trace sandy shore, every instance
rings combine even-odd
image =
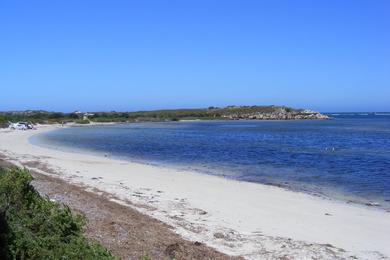
[[[79,183],[88,186],[90,190],[96,188],[115,195],[118,202],[127,205],[126,201],[132,202],[128,206],[175,227],[175,231],[185,238],[195,241],[200,241],[226,254],[243,256],[249,259],[274,259],[278,257],[285,257],[295,259],[310,259],[314,257],[324,259],[344,259],[352,256],[363,259],[387,259],[390,255],[390,213],[376,209],[328,200],[301,193],[289,191],[276,187],[251,183],[234,181],[218,177],[204,175],[197,173],[180,171],[90,155],[64,152],[35,146],[28,142],[29,136],[56,128],[52,126],[41,126],[38,130],[26,131],[18,131],[0,130],[0,153],[4,155],[5,159],[45,174],[55,175],[72,183]]]
[[[175,259],[179,260],[186,259],[219,260],[243,260],[239,257],[232,257],[219,252],[197,241],[189,241],[184,239],[174,232],[171,226],[137,211],[127,205],[123,205],[110,201],[115,197],[111,194],[106,193],[96,189],[92,191],[86,191],[84,186],[79,184],[72,184],[60,178],[38,173],[34,171],[30,171],[33,177],[32,185],[41,195],[62,204],[69,206],[73,211],[86,217],[87,221],[85,232],[86,237],[98,242],[111,251],[112,254],[120,259],[130,259],[139,260],[146,255],[153,259]],[[12,167],[12,164],[0,158],[0,167]]]

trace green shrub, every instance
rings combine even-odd
[[[78,124],[88,124],[91,122],[88,120],[76,120],[75,123]]]
[[[85,224],[85,220],[82,216],[72,214],[71,210],[66,206],[62,206],[58,204],[40,196],[30,184],[32,177],[27,170],[23,170],[18,168],[6,169],[0,168],[0,259],[113,259],[111,253],[100,245],[85,238],[83,234]]]

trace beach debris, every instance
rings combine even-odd
[[[318,244],[323,246],[326,247],[334,248],[334,246],[333,245],[329,243],[324,243],[326,244]]]
[[[199,210],[198,213],[200,215],[206,215],[207,213],[207,211],[201,210]]]
[[[333,215],[329,213],[325,213],[326,216],[331,216]]]
[[[180,243],[175,243],[167,246],[164,253],[171,258],[176,258],[177,255],[181,253],[184,249],[182,244]]]
[[[364,204],[367,206],[380,206],[380,204],[375,202],[369,202]]]
[[[225,234],[224,234],[221,232],[217,232],[213,234],[214,238],[222,239],[226,238]]]

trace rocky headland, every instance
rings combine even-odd
[[[235,120],[243,119],[270,120],[322,120],[329,119],[328,116],[315,111],[303,109],[295,109],[284,107],[271,106],[269,107],[233,107],[229,110],[222,114],[221,117],[230,119]]]

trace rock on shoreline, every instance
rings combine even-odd
[[[324,115],[318,112],[310,110],[294,110],[289,108],[283,107],[279,107],[272,111],[253,111],[247,112],[243,111],[237,112],[232,112],[222,115],[222,117],[234,120],[242,119],[246,119],[251,120],[249,119],[264,120],[303,120],[301,119],[308,120],[322,120],[331,119],[326,115]]]

